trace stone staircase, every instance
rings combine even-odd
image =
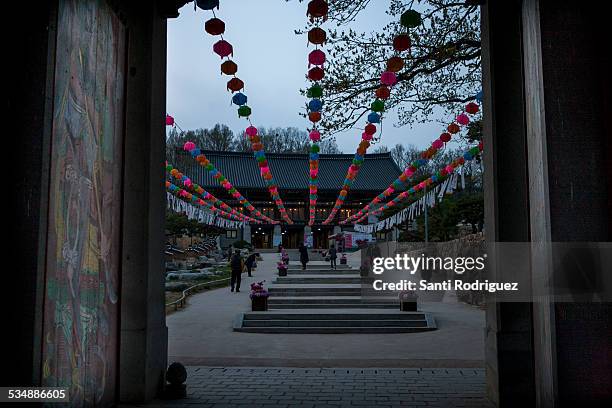
[[[287,277],[278,277],[269,287],[268,312],[247,312],[239,315],[234,323],[234,330],[243,332],[270,333],[401,333],[419,332],[436,329],[435,321],[430,314],[422,312],[400,312],[398,297],[362,296],[369,285],[370,278],[361,277],[358,270],[339,264],[337,270],[332,270],[326,264],[309,264],[306,270],[302,270],[300,265],[289,265]]]

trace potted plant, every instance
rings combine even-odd
[[[347,264],[347,258],[345,253],[342,253],[340,260],[340,264]]]
[[[287,276],[287,264],[284,262],[278,262],[277,265],[278,272],[278,276]]]
[[[284,248],[281,253],[281,259],[284,264],[287,265],[289,264],[289,256],[286,250]]]
[[[417,295],[415,291],[403,291],[399,293],[400,305],[400,310],[405,312],[410,311],[417,311]]]
[[[250,298],[252,302],[252,311],[268,311],[268,306],[267,301],[269,296],[269,292],[264,288],[263,284],[265,281],[255,282],[250,285],[251,289],[250,294]]]

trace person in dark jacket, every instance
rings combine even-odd
[[[308,249],[303,243],[300,243],[299,247],[300,257],[300,261],[302,264],[302,269],[305,270],[306,268],[306,264],[309,262]]]
[[[256,259],[259,255],[258,253],[251,253],[247,258],[245,262],[245,266],[246,266],[249,278],[250,277],[252,277],[252,269],[255,263]]]
[[[236,289],[236,292],[240,292],[241,274],[244,268],[244,263],[242,258],[238,249],[237,248],[231,258],[230,264],[231,268],[231,278],[230,282],[231,286],[231,292],[234,292],[234,289]]]
[[[231,261],[231,260],[233,253],[232,246],[231,244],[228,248],[227,253],[227,260],[230,261]]]
[[[336,262],[337,256],[337,252],[334,246],[332,245],[328,252],[328,256],[329,255],[331,269],[337,270]]]

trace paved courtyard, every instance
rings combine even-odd
[[[433,407],[491,407],[484,397],[485,391],[484,369],[343,369],[281,368],[238,368],[188,367],[188,398],[176,401],[160,401],[147,406],[174,407],[194,406],[207,407],[261,406],[278,407],[328,407],[392,407],[396,406]]]
[[[277,254],[262,254],[264,259],[252,278],[243,278],[242,292],[232,294],[227,287],[195,295],[189,298],[187,308],[169,315],[167,319],[169,339],[169,362],[179,361],[187,365],[227,367],[233,366],[246,367],[262,366],[269,367],[437,367],[475,368],[483,367],[484,353],[484,312],[474,307],[453,301],[424,303],[421,309],[432,313],[439,330],[427,332],[403,334],[271,334],[234,332],[232,328],[235,315],[250,309],[250,302],[248,294],[250,282],[264,280],[269,283],[275,278],[275,265]],[[349,262],[358,265],[359,259],[354,257]]]

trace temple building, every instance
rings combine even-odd
[[[401,171],[389,153],[368,154],[348,195],[344,205],[337,214],[334,220],[326,225],[322,224],[332,209],[353,158],[353,154],[323,154],[319,155],[318,197],[315,224],[308,227],[309,207],[309,159],[307,153],[267,153],[266,156],[272,173],[279,187],[279,192],[289,216],[295,224],[290,225],[283,223],[275,225],[258,224],[246,225],[241,230],[227,230],[221,241],[221,246],[226,246],[234,241],[243,240],[250,242],[257,248],[272,248],[281,244],[287,248],[296,248],[301,241],[314,248],[327,248],[328,237],[339,232],[343,229],[352,230],[350,225],[339,227],[338,223],[358,211],[375,196],[385,189],[400,175]],[[202,151],[206,156],[233,185],[258,209],[265,215],[275,220],[281,220],[279,212],[268,191],[252,153],[248,152]],[[185,152],[177,151],[173,164],[196,183],[236,209],[242,209],[239,203],[229,195],[210,174]]]

